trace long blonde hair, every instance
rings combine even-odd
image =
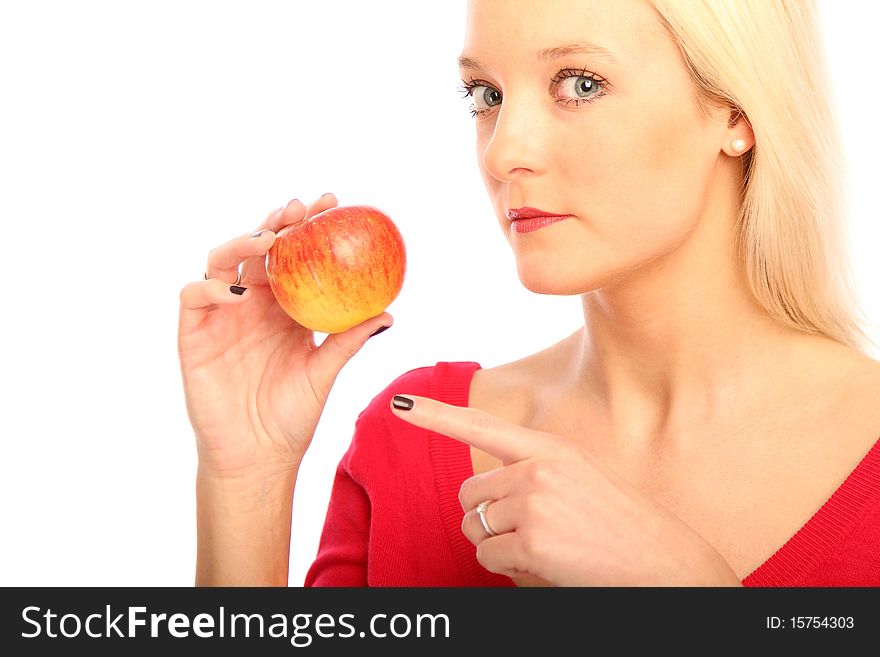
[[[771,315],[786,324],[809,333],[822,334],[867,354],[869,345],[877,346],[863,328],[868,323],[854,291],[847,246],[847,199],[845,159],[827,73],[818,12],[814,0],[651,0],[658,16],[678,46],[693,79],[696,98],[704,111],[712,105],[732,107],[742,113],[755,134],[755,145],[743,158],[744,173],[736,238],[754,296]]]

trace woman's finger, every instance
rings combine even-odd
[[[202,322],[206,314],[218,305],[230,305],[246,302],[250,297],[249,291],[240,286],[236,288],[225,281],[218,279],[210,279],[202,281],[192,282],[183,287],[180,293],[180,329],[190,330]],[[241,290],[241,294],[232,290]]]
[[[332,193],[328,193],[306,206],[298,199],[293,199],[284,207],[271,214],[255,232],[267,230],[276,235],[285,227],[304,220],[337,205],[336,197]],[[259,239],[267,239],[266,250],[245,260],[238,271],[241,272],[242,280],[251,285],[268,283],[265,268],[266,263],[265,254],[274,242],[274,238],[269,239],[264,235]]]
[[[516,527],[515,504],[509,497],[488,502],[484,515],[487,525],[498,535],[514,531]],[[477,509],[473,508],[467,511],[464,516],[461,528],[466,538],[475,545],[479,545],[483,541],[489,539],[492,535],[488,533],[481,520]]]
[[[265,281],[265,272],[261,281],[254,281],[250,275],[255,269],[246,270],[240,267],[248,258],[264,256],[274,242],[275,233],[267,228],[249,235],[238,237],[212,250],[209,255],[206,274],[209,279],[218,279],[226,281],[231,284],[235,282],[239,271],[241,271],[241,285]]]
[[[280,232],[284,227],[294,224],[311,217],[325,210],[336,206],[338,202],[334,194],[327,193],[307,205],[298,199],[293,199],[284,207],[272,213],[256,230],[268,229],[276,233]]]
[[[306,209],[305,216],[307,218],[314,216],[330,208],[338,206],[338,201],[336,197],[333,193],[326,193],[308,205]]]
[[[529,480],[531,470],[533,466],[532,461],[528,460],[504,466],[471,477],[465,480],[459,490],[459,501],[465,511],[475,508],[481,501],[499,499],[509,496],[523,488],[523,482]]]
[[[476,556],[479,563],[488,571],[512,577],[526,573],[529,562],[521,536],[516,532],[508,532],[482,541],[477,545]]]
[[[305,216],[305,206],[297,199],[292,199],[287,205],[277,209],[270,213],[266,218],[253,232],[257,232],[263,230],[270,230],[276,233],[286,225],[285,221],[282,217],[283,213],[289,216],[295,216],[298,210],[301,218]]]
[[[298,199],[291,200],[287,205],[272,212],[253,233],[233,239],[210,252],[206,274],[209,279],[217,278],[233,283],[241,271],[241,281],[251,283],[265,283],[265,255],[274,242],[274,236],[285,227],[311,217],[337,205],[338,201],[333,193],[326,193],[307,206]]]

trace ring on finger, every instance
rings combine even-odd
[[[480,502],[476,508],[477,514],[484,529],[490,537],[499,535],[494,531],[490,525],[486,516],[487,511],[490,501],[485,499],[484,501]]]

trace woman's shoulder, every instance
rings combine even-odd
[[[401,373],[376,394],[358,416],[356,422],[355,443],[385,444],[396,436],[400,436],[416,430],[414,426],[400,420],[390,410],[392,396],[400,394],[409,394],[431,398],[452,405],[477,408],[517,422],[523,419],[522,413],[531,409],[530,389],[527,384],[529,368],[523,366],[526,359],[485,369],[478,361],[460,360],[437,361],[432,365],[420,366]],[[381,440],[375,440],[374,436],[380,436]]]
[[[401,373],[377,393],[357,417],[357,429],[362,433],[368,429],[378,429],[387,432],[389,426],[403,424],[390,411],[391,397],[400,394],[409,394],[427,397],[451,404],[467,406],[471,380],[475,372],[481,369],[480,363],[473,361],[439,361],[434,364],[414,368]]]
[[[876,437],[880,439],[880,362],[869,356],[859,353],[850,352],[850,357],[843,370],[843,374],[838,378],[840,396],[838,402],[843,408],[851,411],[854,417],[862,417],[869,422],[873,422],[876,429]]]
[[[472,361],[439,361],[434,364],[410,369],[397,376],[376,395],[357,417],[354,434],[343,464],[356,479],[374,478],[380,475],[405,478],[414,471],[424,471],[421,467],[428,457],[426,434],[424,430],[402,420],[391,412],[391,398],[398,394],[409,394],[426,397],[461,406],[467,406],[469,385],[474,372],[480,369],[479,363]]]

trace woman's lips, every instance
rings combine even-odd
[[[521,233],[528,233],[561,221],[571,217],[571,215],[553,213],[530,207],[523,207],[509,210],[507,214],[511,222],[511,228],[514,232]]]
[[[520,208],[510,209],[507,214],[508,218],[512,221],[514,220],[527,219],[538,217],[566,217],[571,215],[560,214],[554,213],[531,207],[522,207]]]

